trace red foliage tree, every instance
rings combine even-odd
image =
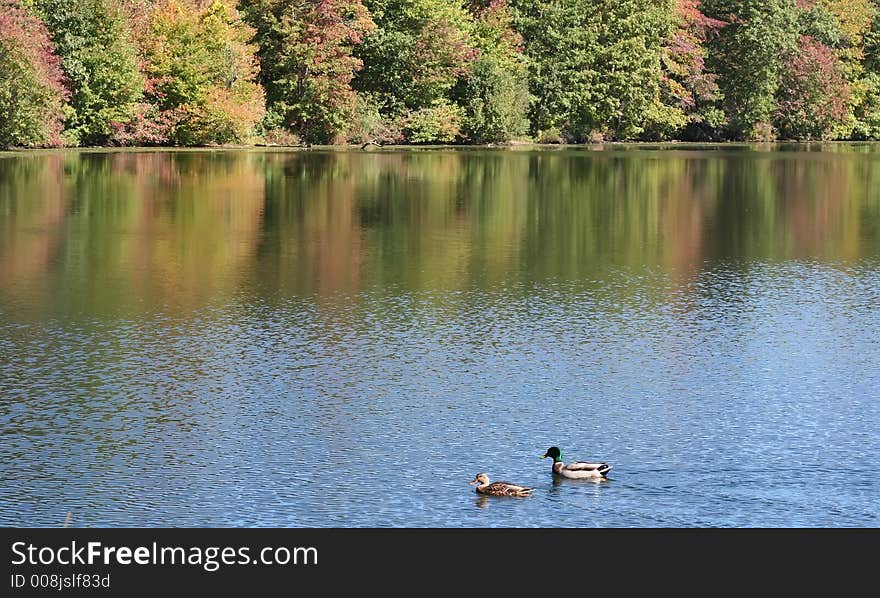
[[[700,0],[677,0],[673,32],[665,40],[661,56],[663,71],[661,83],[661,93],[664,104],[681,110],[689,123],[701,123],[707,120],[712,121],[712,102],[719,97],[719,89],[716,81],[717,75],[706,70],[706,40],[716,31],[725,26],[724,22],[707,16],[700,12]]]
[[[840,64],[838,54],[832,49],[809,36],[800,36],[796,51],[787,55],[779,92],[779,97],[775,116],[781,136],[794,139],[826,139],[833,135],[835,127],[847,117],[850,94],[850,88]]]
[[[0,0],[0,147],[21,146],[62,146],[62,110],[67,94],[64,88],[60,60],[54,52],[47,30],[40,20],[28,12],[19,0]]]

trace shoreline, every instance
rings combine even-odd
[[[364,147],[360,144],[312,145],[240,144],[197,146],[95,146],[44,148],[16,148],[0,149],[0,156],[36,154],[48,154],[66,152],[91,153],[162,152],[192,152],[196,153],[242,151],[291,153],[306,152],[357,152],[369,153],[395,151],[402,152],[436,151],[441,150],[468,151],[503,150],[511,151],[554,150],[588,150],[653,148],[657,149],[774,148],[789,146],[801,148],[827,146],[880,146],[880,140],[778,140],[774,141],[618,141],[574,144],[525,142],[511,142],[492,144],[405,144],[371,145]]]

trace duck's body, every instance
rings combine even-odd
[[[486,473],[480,473],[475,476],[474,480],[469,483],[471,485],[477,484],[476,488],[476,492],[480,494],[498,496],[527,497],[533,492],[532,488],[527,487],[503,481],[499,481],[491,483]]]
[[[561,450],[557,447],[550,447],[542,458],[548,457],[553,458],[552,473],[556,475],[571,479],[590,479],[599,481],[607,479],[607,473],[613,468],[608,463],[602,462],[585,462],[581,461],[569,463],[564,463],[561,457]]]

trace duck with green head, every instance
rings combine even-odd
[[[541,458],[553,458],[552,473],[570,479],[589,479],[600,481],[607,479],[607,474],[613,467],[604,462],[586,462],[580,461],[565,464],[562,459],[562,454],[560,449],[554,446],[549,448]]]

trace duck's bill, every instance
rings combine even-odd
[[[540,456],[541,459],[546,458],[549,456],[546,454],[544,454]]]
[[[473,485],[477,483],[479,481],[475,480],[472,480],[474,481],[469,482],[469,485]]]

